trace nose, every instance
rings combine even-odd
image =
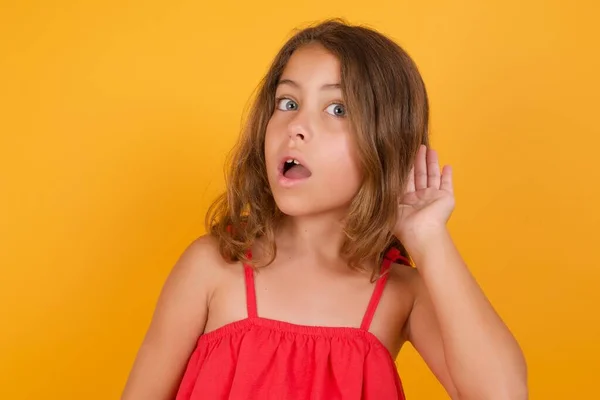
[[[291,141],[300,141],[305,142],[310,140],[312,131],[311,122],[307,114],[300,111],[295,114],[293,119],[289,122],[288,127],[288,135]]]
[[[293,133],[293,131],[290,131],[289,137],[291,138],[289,139],[298,139],[302,141],[306,140],[305,139],[305,135],[303,133],[299,132]]]

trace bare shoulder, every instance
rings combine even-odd
[[[194,321],[199,322],[195,334],[200,334],[203,327],[209,300],[220,279],[220,272],[223,268],[224,261],[220,255],[217,241],[208,235],[197,238],[188,245],[179,257],[172,269],[163,287],[155,313],[155,320],[172,319],[183,313],[194,315]]]
[[[187,257],[191,260],[202,261],[209,267],[217,267],[217,264],[223,261],[218,248],[218,243],[216,239],[209,235],[203,235],[192,241],[183,253],[182,258]]]
[[[421,285],[421,278],[416,268],[402,264],[393,264],[389,273],[388,284],[393,288],[400,289],[404,292],[409,294],[414,297],[418,292]]]
[[[204,235],[190,243],[182,253],[172,269],[163,287],[151,322],[135,361],[122,397],[124,399],[173,398],[187,361],[195,346],[197,339],[204,331],[208,313],[208,304],[211,296],[219,281],[225,263],[220,255],[216,239]]]
[[[208,301],[214,293],[214,291],[222,285],[223,281],[229,279],[232,269],[235,269],[236,264],[228,262],[223,258],[219,250],[219,245],[217,239],[209,235],[205,235],[198,238],[191,243],[185,250],[175,266],[174,270],[179,268],[187,271],[188,275],[201,284]]]
[[[418,273],[413,267],[399,264],[393,264],[388,276],[385,289],[382,296],[378,311],[380,319],[375,318],[372,326],[372,330],[386,346],[392,355],[397,355],[403,344],[407,339],[407,325],[417,297],[420,278]]]
[[[213,237],[209,235],[203,235],[191,242],[182,254],[176,265],[185,268],[189,268],[198,274],[204,274],[211,275],[221,269],[227,264],[220,254],[217,240]]]
[[[393,264],[393,266],[390,270],[390,276],[388,280],[389,284],[393,291],[402,292],[403,296],[405,300],[410,300],[410,310],[409,315],[411,315],[413,309],[417,303],[427,297],[427,290],[424,284],[422,277],[417,268],[402,264]]]
[[[402,332],[401,336],[403,340],[408,340],[410,325],[410,321],[413,311],[421,296],[423,288],[423,283],[420,274],[416,268],[402,264],[394,264],[390,271],[390,275],[388,279],[388,286],[402,310],[402,314],[404,318],[400,331]]]

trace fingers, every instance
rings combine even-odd
[[[427,188],[428,181],[427,164],[427,149],[425,145],[421,145],[417,153],[414,166],[414,173],[415,189],[418,190]]]
[[[427,149],[427,186],[431,188],[439,189],[441,182],[441,176],[440,169],[437,152],[431,149]]]
[[[410,172],[406,191],[410,192],[423,189],[430,188],[445,190],[453,192],[452,174],[452,170],[450,166],[445,166],[441,171],[437,152],[432,149],[428,149],[425,145],[421,145],[418,151],[413,168]]]
[[[452,167],[448,166],[445,166],[442,171],[440,189],[448,192],[453,193]]]

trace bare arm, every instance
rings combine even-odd
[[[188,247],[175,265],[163,288],[151,323],[137,356],[122,396],[122,400],[173,399],[190,355],[193,351],[198,338],[203,333],[207,315],[207,308],[211,285],[211,279],[215,280],[210,267],[215,252],[210,238],[205,237],[197,240]]]
[[[497,314],[472,276],[459,254],[447,231],[441,231],[438,235],[431,237],[425,251],[413,251],[413,257],[421,278],[418,283],[417,298],[409,320],[408,338],[444,386],[453,399],[468,400],[499,399],[514,400],[527,399],[527,376],[525,360],[516,340]]]
[[[526,364],[518,343],[491,305],[464,263],[451,238],[446,226],[454,207],[452,168],[447,166],[440,170],[437,152],[422,145],[416,155],[414,167],[409,176],[406,190],[400,201],[398,217],[394,233],[405,246],[416,264],[419,274],[416,298],[408,325],[408,337],[453,398],[463,400],[520,400],[528,398]]]

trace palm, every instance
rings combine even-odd
[[[454,207],[454,200],[451,170],[447,165],[440,173],[438,158],[435,151],[422,146],[418,152],[413,169],[410,174],[406,190],[399,203],[398,216],[394,232],[401,240],[427,229],[443,227],[448,220]]]

